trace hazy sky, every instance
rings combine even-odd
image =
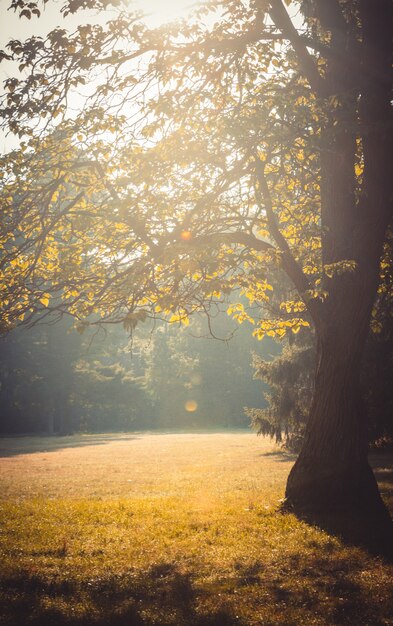
[[[33,16],[31,21],[24,17],[20,19],[14,11],[9,11],[8,7],[11,0],[0,0],[0,49],[3,49],[8,41],[14,38],[23,40],[32,36],[44,36],[51,30],[59,25],[72,32],[80,24],[88,21],[105,23],[110,17],[109,13],[91,11],[78,13],[65,19],[60,12],[65,0],[51,0],[43,7],[40,19]],[[128,8],[143,11],[146,15],[146,21],[152,26],[156,26],[162,23],[186,16],[196,4],[195,0],[130,0]],[[15,68],[3,62],[0,66],[0,92],[3,92],[2,82],[15,72]],[[0,152],[8,151],[17,145],[14,140],[7,139],[0,132]]]
[[[50,0],[42,10],[40,19],[34,17],[30,20],[24,17],[20,19],[13,11],[7,11],[11,0],[0,0],[0,44],[2,48],[9,38],[26,38],[33,34],[43,35],[61,22],[70,29],[74,28],[77,24],[85,20],[80,13],[65,19],[61,17],[60,10],[64,0]],[[147,14],[149,24],[155,25],[181,17],[185,17],[195,3],[193,0],[131,0],[129,4],[130,9],[140,10]],[[90,11],[93,21],[95,13]]]

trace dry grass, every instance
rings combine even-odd
[[[392,567],[360,550],[343,546],[339,540],[278,511],[292,459],[268,441],[243,432],[219,434],[89,435],[55,439],[21,438],[0,441],[2,487],[1,500],[1,600],[4,625],[65,626],[159,626],[189,626],[352,625],[386,626],[393,623],[391,597]],[[378,471],[387,497],[390,489],[387,457]]]

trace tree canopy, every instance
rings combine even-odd
[[[211,0],[198,7],[190,19],[156,28],[148,27],[125,3],[102,0],[63,0],[62,15],[79,13],[81,22],[73,33],[59,25],[46,38],[30,37],[25,41],[11,40],[2,54],[3,62],[19,69],[5,81],[2,116],[4,128],[18,137],[21,146],[1,160],[3,208],[1,280],[5,295],[2,304],[3,331],[19,323],[28,325],[49,314],[73,314],[82,330],[87,324],[122,323],[129,330],[148,317],[163,317],[184,324],[194,311],[208,311],[236,288],[240,299],[228,310],[235,319],[252,323],[256,337],[285,335],[313,323],[317,341],[317,367],[312,402],[302,450],[288,481],[287,500],[296,508],[343,507],[386,515],[367,461],[365,414],[359,390],[361,361],[378,293],[383,301],[391,275],[388,235],[391,224],[391,112],[392,6],[389,0],[300,0],[296,2],[277,0]],[[41,3],[33,0],[10,0],[23,19],[39,15]],[[281,283],[269,277],[284,269],[292,285],[275,306],[271,294]],[[83,21],[85,9],[111,9],[107,23]]]
[[[4,208],[2,280],[7,286],[2,323],[28,322],[47,309],[74,314],[81,324],[120,321],[131,327],[146,316],[162,313],[186,323],[188,315],[237,286],[252,304],[267,303],[272,288],[265,270],[271,264],[283,266],[300,294],[283,301],[280,314],[256,324],[254,332],[261,338],[266,332],[280,336],[309,323],[304,309],[317,312],[333,274],[354,269],[355,259],[337,254],[323,262],[321,253],[320,158],[322,128],[330,115],[330,135],[334,136],[334,117],[340,118],[340,98],[333,92],[324,97],[326,65],[322,52],[312,55],[308,46],[324,49],[318,36],[316,18],[308,18],[310,34],[296,35],[290,18],[280,3],[269,10],[268,3],[211,3],[197,12],[194,21],[149,30],[132,14],[123,11],[105,26],[84,24],[71,34],[58,26],[45,40],[37,37],[9,42],[5,58],[18,60],[21,76],[7,79],[3,123],[21,138],[21,149],[7,155],[2,163]],[[353,193],[361,194],[363,164],[360,139],[351,159]],[[241,302],[231,312],[240,321],[249,318]],[[97,3],[65,3],[65,13]],[[23,16],[33,8],[25,3],[14,3]],[[301,65],[292,50],[294,40],[301,51]]]

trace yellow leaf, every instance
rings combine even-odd
[[[59,194],[59,191],[58,190],[54,191],[54,192],[51,197],[51,202],[56,202],[58,198]]]
[[[41,296],[40,301],[46,308],[48,306],[50,298],[50,295],[46,293],[45,293]]]

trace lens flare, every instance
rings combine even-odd
[[[197,409],[198,405],[196,401],[194,400],[188,400],[185,404],[185,408],[187,412],[195,412]]]
[[[189,231],[183,231],[180,236],[183,241],[190,241],[192,238],[192,233]]]

